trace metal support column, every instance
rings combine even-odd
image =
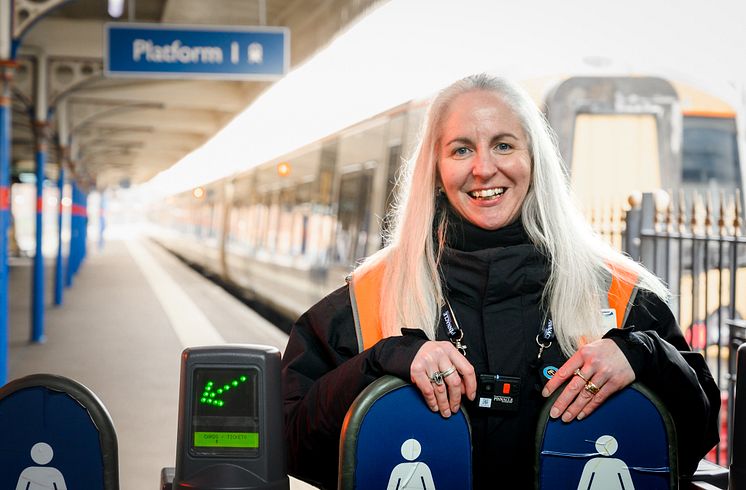
[[[35,156],[36,164],[36,186],[37,192],[36,215],[36,250],[33,267],[32,318],[32,324],[31,341],[38,343],[45,341],[44,329],[45,287],[45,278],[43,248],[43,194],[48,133],[47,115],[48,111],[47,98],[47,61],[46,56],[41,50],[37,56],[34,99],[35,113],[35,119],[34,123],[36,142]]]
[[[63,239],[64,209],[63,201],[64,197],[65,181],[65,167],[68,160],[68,149],[67,102],[63,99],[57,104],[57,119],[59,152],[58,163],[59,167],[58,184],[59,197],[58,216],[58,244],[55,268],[55,286],[54,301],[55,305],[61,305],[63,302],[63,297],[65,278],[65,269],[63,249],[64,245]]]
[[[106,196],[104,192],[100,192],[99,217],[99,235],[98,250],[101,251],[103,250],[105,242],[104,235],[106,227],[106,217],[107,201]]]
[[[64,210],[63,201],[65,182],[65,168],[63,158],[60,159],[58,182],[59,197],[58,214],[58,243],[55,270],[54,304],[60,306],[63,302],[64,279],[63,232],[63,214]],[[67,151],[63,148],[60,153]]]
[[[0,96],[0,387],[8,381],[9,363],[9,307],[8,248],[7,232],[10,219],[10,186],[11,122],[12,103],[11,86],[15,65],[12,59],[11,38],[11,28],[12,4],[10,0],[0,0],[0,73],[2,86]]]
[[[71,179],[71,205],[70,228],[70,237],[68,258],[67,263],[67,267],[65,271],[65,286],[68,287],[72,286],[75,260],[77,237],[77,210],[77,185],[75,181]]]

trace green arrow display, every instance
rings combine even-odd
[[[230,381],[222,386],[218,387],[213,381],[209,380],[206,383],[203,389],[202,395],[199,403],[220,407],[224,406],[225,402],[222,398],[222,395],[232,389],[247,381],[247,376],[242,375],[237,378]]]

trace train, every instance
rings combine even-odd
[[[232,176],[169,197],[149,207],[149,236],[175,254],[289,319],[295,319],[325,295],[339,287],[358,261],[383,247],[389,212],[401,163],[412,154],[430,93],[421,98],[406,102],[298,149]],[[680,81],[651,76],[556,76],[519,82],[544,112],[556,134],[578,204],[585,210],[624,206],[631,193],[663,189],[676,193],[680,190],[733,190],[742,188],[742,174],[736,110],[717,96]]]

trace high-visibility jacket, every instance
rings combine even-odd
[[[359,350],[360,352],[372,346],[383,338],[381,321],[379,312],[382,283],[386,265],[383,261],[363,274],[351,274],[348,278],[348,284]],[[621,328],[625,323],[637,292],[638,275],[633,271],[610,265],[611,273],[611,280],[608,287],[606,308],[613,309],[616,314],[616,327]]]

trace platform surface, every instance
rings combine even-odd
[[[119,443],[120,489],[125,490],[154,489],[158,487],[161,468],[175,464],[180,354],[185,346],[224,343],[251,343],[271,345],[283,350],[288,336],[220,288],[191,269],[157,245],[144,238],[109,240],[101,250],[91,250],[75,278],[72,287],[65,289],[62,307],[52,306],[54,272],[51,260],[46,270],[46,284],[45,343],[30,343],[32,259],[10,258],[10,348],[9,379],[36,373],[53,373],[77,380],[97,394],[109,411],[116,429]],[[291,489],[314,488],[291,478]]]

